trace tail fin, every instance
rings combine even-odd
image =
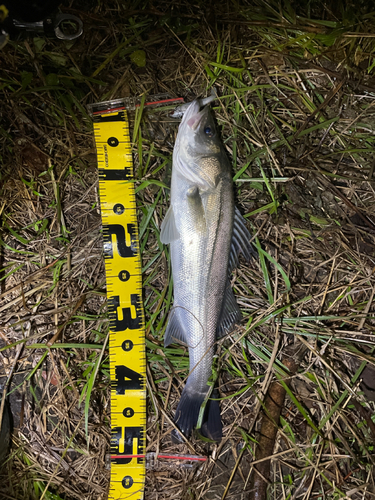
[[[218,399],[210,399],[207,403],[204,417],[202,427],[202,434],[212,440],[216,441],[220,441],[222,438],[222,425],[220,413],[220,407]],[[217,398],[218,394],[216,390],[213,391],[212,398]]]
[[[191,434],[192,430],[196,426],[199,414],[200,408],[204,400],[206,395],[199,392],[194,392],[185,387],[176,411],[175,418],[175,422],[180,431],[188,438]],[[221,421],[219,401],[215,400],[209,400],[206,405],[205,412],[203,419],[202,430],[203,435],[218,442],[222,437],[222,425]],[[172,433],[172,441],[176,443],[182,442],[182,438],[174,430]]]

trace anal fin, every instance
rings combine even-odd
[[[166,347],[173,343],[181,342],[187,344],[187,341],[185,337],[185,333],[183,328],[179,321],[178,315],[176,314],[175,309],[172,309],[168,320],[168,324],[165,332],[164,339],[164,346]]]

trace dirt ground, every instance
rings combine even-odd
[[[187,349],[177,345],[164,348],[163,337],[172,301],[169,255],[159,240],[160,225],[168,206],[173,147],[178,125],[170,107],[144,109],[136,126],[134,111],[130,115],[142,262],[147,354],[147,453],[206,456],[206,462],[188,463],[149,458],[145,489],[146,499],[259,499],[251,491],[266,394],[273,382],[287,377],[288,358],[296,361],[296,371],[285,386],[286,395],[273,448],[268,488],[269,499],[374,499],[375,381],[374,332],[375,256],[374,181],[375,106],[375,15],[370,2],[309,2],[304,8],[292,2],[182,2],[66,1],[60,8],[83,19],[84,33],[77,41],[66,42],[32,33],[13,37],[1,51],[0,186],[0,385],[6,390],[13,416],[12,447],[0,474],[0,499],[98,500],[107,498],[109,485],[110,392],[106,290],[96,155],[89,104],[120,97],[182,96],[187,101],[218,92],[212,108],[233,170],[235,201],[246,221],[259,257],[248,263],[242,260],[233,275],[234,292],[244,318],[233,333],[218,341],[214,373],[221,401],[224,438],[220,444],[206,443],[194,435],[188,446],[171,444],[172,421],[188,369]]]

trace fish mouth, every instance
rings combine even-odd
[[[201,122],[202,122],[203,118],[207,116],[209,109],[208,105],[204,106],[200,111],[200,106],[198,100],[194,100],[191,104],[185,113],[181,124],[186,123],[186,125],[194,131],[198,129]]]

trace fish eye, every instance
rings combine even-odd
[[[206,126],[204,129],[205,134],[209,137],[211,137],[215,134],[214,133],[211,127],[210,126]]]

